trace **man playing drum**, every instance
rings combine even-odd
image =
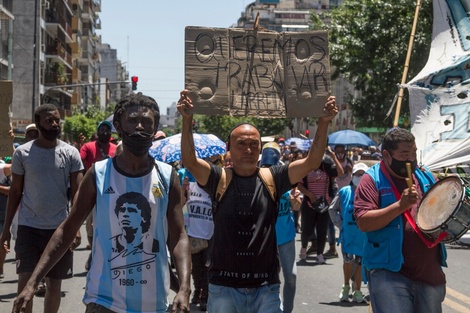
[[[445,266],[446,251],[443,244],[429,244],[430,238],[419,230],[414,222],[421,199],[435,182],[435,178],[428,170],[417,166],[415,138],[409,131],[397,128],[392,130],[384,136],[382,146],[383,160],[370,168],[357,187],[355,198],[355,215],[359,229],[367,233],[367,241],[363,257],[363,263],[366,269],[373,312],[391,312],[438,313],[442,312],[442,303],[445,297],[445,275],[440,266]],[[411,170],[408,175],[406,162],[411,164]],[[411,178],[413,182],[407,182]]]

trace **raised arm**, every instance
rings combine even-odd
[[[336,99],[334,96],[330,96],[326,102],[323,110],[327,115],[319,118],[318,125],[311,147],[306,158],[300,159],[293,162],[289,163],[289,179],[292,184],[296,183],[308,174],[309,171],[315,170],[320,166],[326,146],[327,140],[328,127],[331,120],[335,117],[338,112],[338,108],[336,106]]]
[[[200,184],[204,186],[207,182],[210,174],[210,165],[204,160],[197,158],[194,142],[192,128],[193,115],[189,112],[193,107],[192,101],[188,96],[188,90],[183,90],[180,94],[180,100],[178,101],[177,108],[182,117],[181,149],[182,160],[184,165],[191,173],[197,181]]]

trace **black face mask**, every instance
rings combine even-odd
[[[392,160],[392,162],[390,165],[391,170],[397,175],[404,178],[408,177],[406,166],[406,162],[411,164],[411,171],[413,172],[417,166],[417,160],[413,161],[408,160],[402,161],[397,160],[391,156]]]
[[[129,134],[123,131],[122,136],[123,145],[125,145],[130,152],[136,156],[141,156],[148,152],[149,149],[152,145],[153,138],[153,134],[148,133],[144,132],[136,132]]]
[[[39,125],[37,127],[38,129],[41,133],[44,138],[49,141],[54,141],[60,136],[61,132],[61,128],[59,127],[54,129],[50,129],[48,130],[43,127]]]
[[[102,143],[108,143],[110,141],[111,135],[110,133],[100,133],[102,134],[98,134],[98,141]]]

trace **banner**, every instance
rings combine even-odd
[[[428,62],[421,72],[406,85],[410,95],[411,132],[415,135],[418,152],[418,161],[434,170],[463,163],[470,163],[470,124],[469,120],[470,112],[470,21],[466,12],[470,12],[470,0],[433,0],[433,7],[434,14],[432,43]]]
[[[194,105],[194,114],[271,117],[311,117],[324,115],[323,108],[331,90],[327,31],[293,32],[281,33],[261,30],[209,28],[199,27],[187,27],[185,31],[185,86]]]

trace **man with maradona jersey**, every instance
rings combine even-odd
[[[190,276],[190,255],[188,238],[185,232],[181,207],[181,191],[176,171],[169,165],[156,161],[147,154],[158,126],[160,117],[158,105],[154,99],[138,93],[127,96],[119,101],[115,109],[113,123],[123,143],[123,151],[117,156],[98,162],[86,173],[69,216],[53,235],[43,255],[26,286],[15,301],[13,312],[19,312],[33,299],[35,286],[67,249],[75,234],[89,213],[93,213],[94,231],[92,250],[93,257],[88,275],[83,302],[86,306],[86,313],[105,312],[166,312],[168,305],[167,297],[169,292],[170,281],[168,264],[167,241],[174,260],[180,283],[180,287],[173,301],[173,312],[189,312]]]

